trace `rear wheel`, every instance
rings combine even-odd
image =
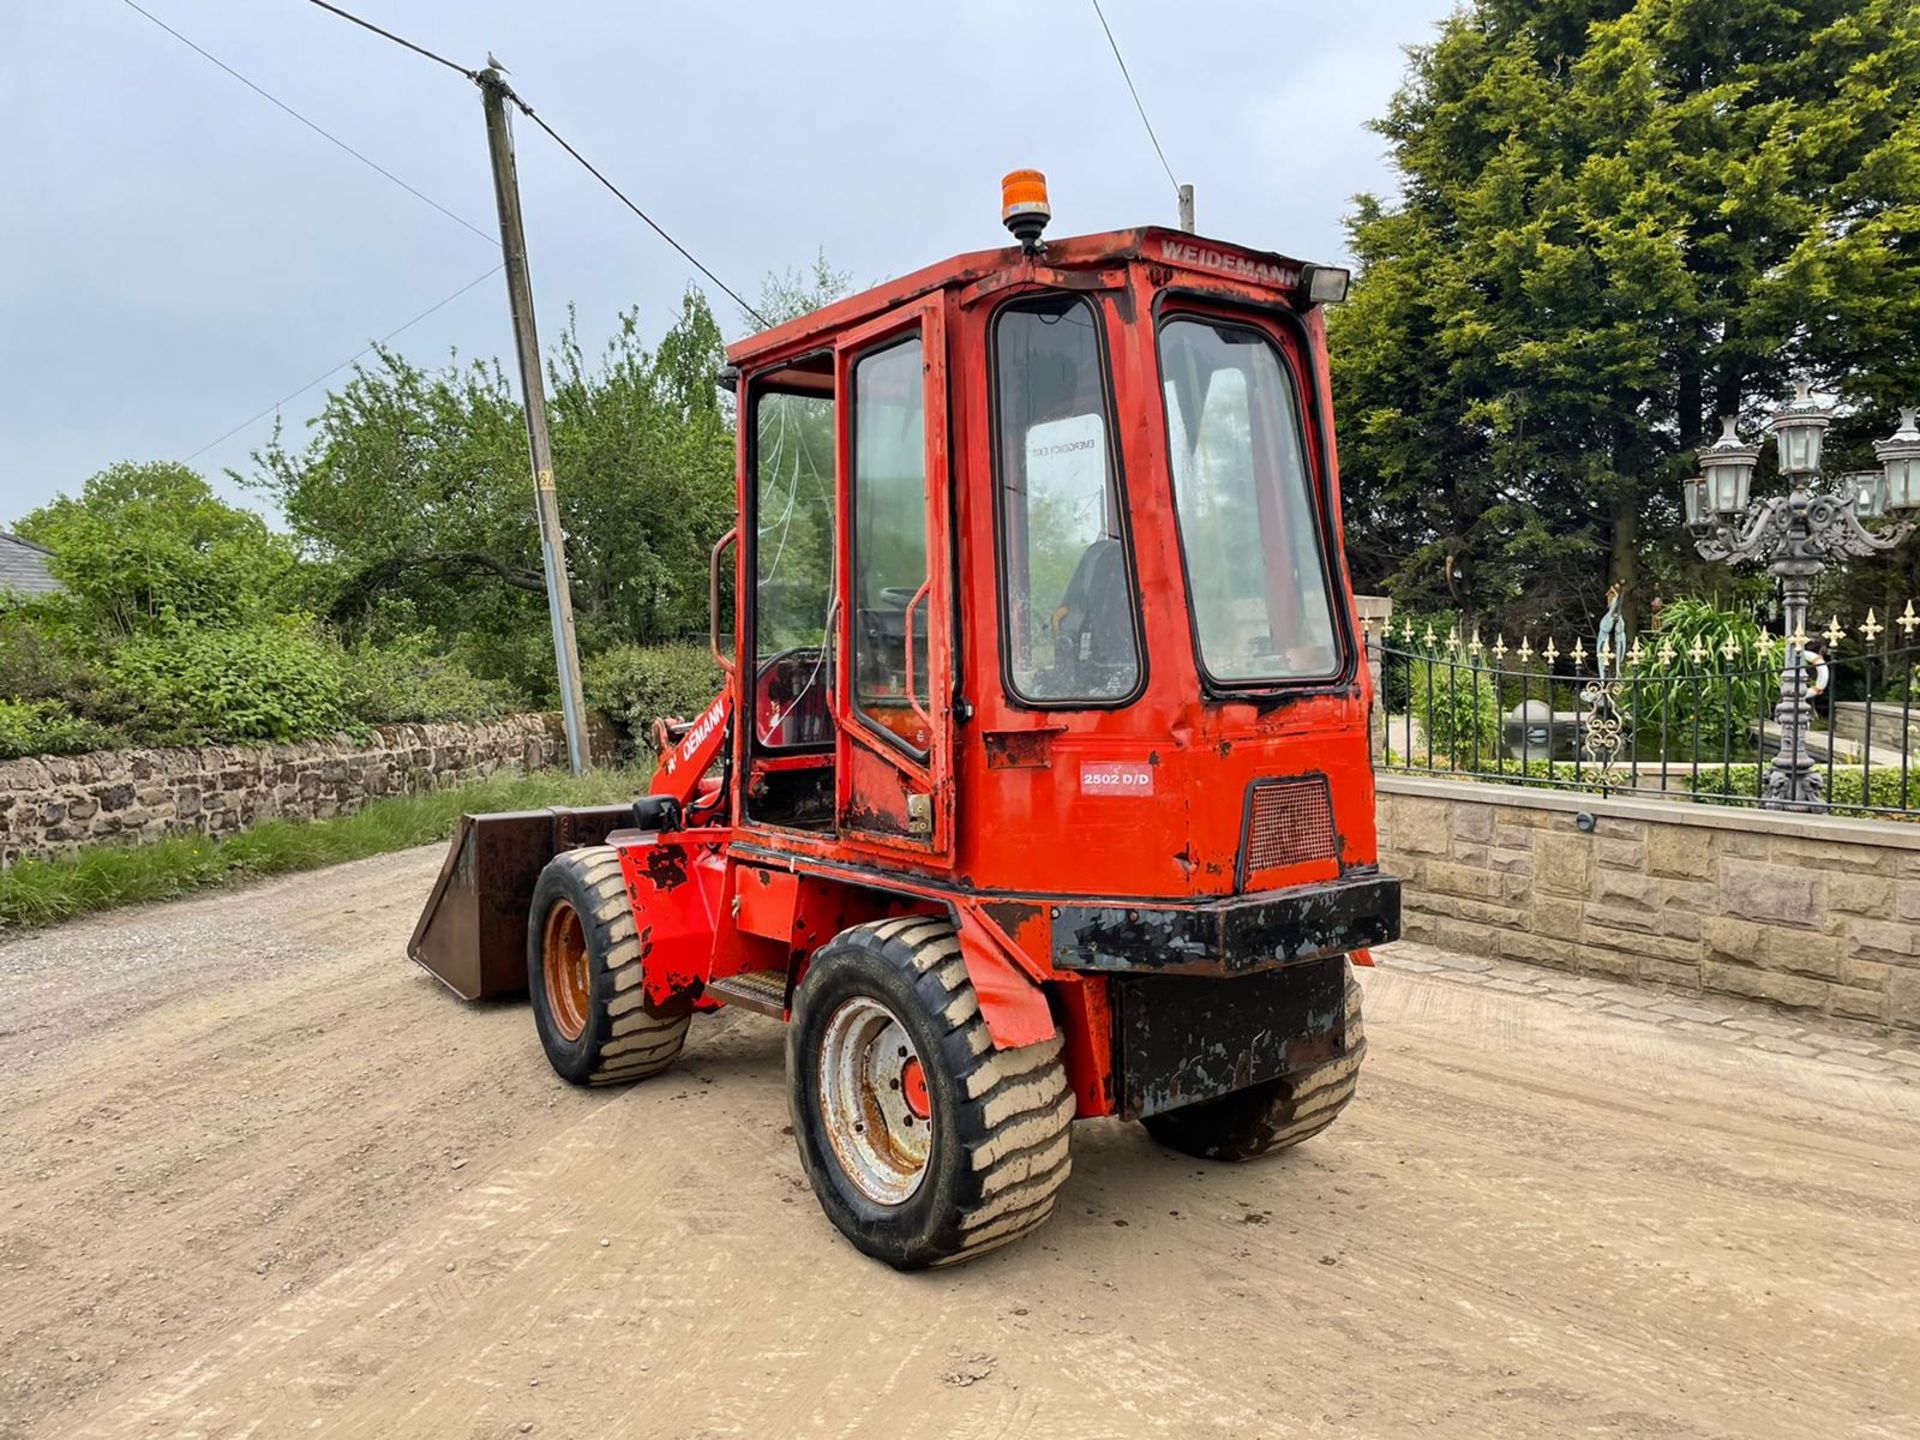
[[[966,1260],[1023,1236],[1045,1221],[1070,1170],[1069,1133],[1075,1102],[1064,1071],[1061,1037],[1007,1051],[993,1049],[951,924],[915,915],[854,927],[818,950],[796,994],[786,1042],[791,1109],[802,1164],[829,1219],[862,1251],[905,1270]]]
[[[1354,1095],[1365,1046],[1360,987],[1349,962],[1345,977],[1345,1046],[1340,1056],[1285,1076],[1213,1099],[1143,1118],[1142,1124],[1156,1141],[1187,1154],[1214,1160],[1241,1161],[1294,1146],[1330,1126]]]
[[[648,1011],[642,983],[649,933],[637,923],[615,850],[604,845],[563,852],[547,863],[536,885],[528,923],[528,979],[536,1025],[546,1055],[556,1072],[574,1084],[601,1085],[643,1078],[667,1067],[682,1049],[691,1013],[684,1005],[665,1015]]]

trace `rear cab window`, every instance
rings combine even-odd
[[[1089,707],[1124,704],[1140,692],[1143,673],[1135,581],[1110,413],[1101,332],[1093,305],[1080,296],[1048,295],[1008,303],[995,317],[992,346],[995,419],[995,481],[999,535],[1004,678],[1014,699],[1035,705]]]

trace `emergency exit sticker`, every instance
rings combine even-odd
[[[1153,794],[1153,767],[1146,761],[1088,761],[1080,763],[1080,791],[1084,795],[1144,796]]]

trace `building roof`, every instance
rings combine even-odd
[[[0,592],[10,591],[29,596],[53,593],[65,588],[52,576],[47,563],[50,553],[47,549],[0,530]]]

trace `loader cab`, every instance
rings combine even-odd
[[[1332,879],[1374,861],[1365,676],[1343,561],[1326,385],[1322,302],[1337,271],[1150,228],[962,256],[753,337],[731,349],[740,410],[737,664],[731,814],[740,841],[768,850],[924,873],[989,891],[1165,897],[1217,895]]]

